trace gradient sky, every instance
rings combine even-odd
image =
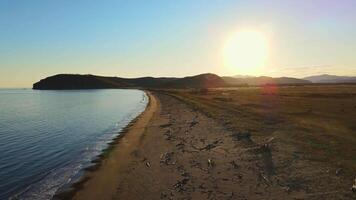
[[[209,72],[221,75],[232,75],[223,67],[222,50],[228,35],[238,30],[247,29],[258,30],[268,34],[270,47],[267,63],[259,75],[300,77],[324,73],[340,75],[356,75],[356,0],[274,0],[264,1],[250,0],[246,1],[232,0],[178,0],[147,1],[125,0],[62,0],[58,1],[44,0],[0,0],[0,87],[31,87],[33,83],[44,77],[60,73],[74,73],[129,77],[150,76],[183,76]]]

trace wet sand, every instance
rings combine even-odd
[[[149,99],[149,103],[146,109],[125,132],[123,136],[117,140],[117,144],[113,144],[112,149],[108,153],[108,157],[100,159],[100,164],[97,169],[86,172],[82,182],[73,197],[73,199],[111,199],[117,194],[117,185],[122,175],[130,165],[132,161],[132,154],[141,143],[143,138],[143,134],[151,119],[157,109],[157,99],[148,92]]]
[[[161,93],[154,92],[150,95],[150,103],[146,110],[117,143],[107,157],[103,159],[99,168],[86,174],[87,180],[83,183],[78,191],[74,194],[73,199],[202,199],[336,199],[351,199],[351,195],[332,191],[316,194],[308,194],[301,190],[295,190],[285,182],[285,177],[277,176],[269,148],[273,141],[266,141],[257,143],[247,134],[239,133],[203,114],[198,110],[171,96]]]

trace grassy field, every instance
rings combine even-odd
[[[335,173],[339,173],[352,178],[356,170],[356,85],[329,85],[307,86],[272,86],[250,87],[192,90],[169,90],[168,93],[188,103],[213,118],[218,120],[232,130],[243,132],[249,132],[255,142],[261,143],[273,137],[273,159],[278,170],[287,172],[291,170],[297,172],[301,170],[309,170],[308,166],[310,162],[315,166],[332,166]]]

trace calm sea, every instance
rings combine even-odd
[[[118,133],[125,126],[145,109],[148,99],[144,92],[137,90],[82,90],[60,91],[38,91],[28,89],[24,90],[16,89],[10,90],[0,89],[0,199],[50,199],[57,190],[77,180],[83,172],[83,168],[87,167],[90,163],[107,145]]]

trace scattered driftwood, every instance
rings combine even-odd
[[[170,129],[168,129],[164,134],[165,137],[166,135],[165,139],[167,140],[171,140],[173,137],[172,132],[171,134],[172,130]]]
[[[272,157],[271,144],[274,139],[272,136],[271,138],[266,141],[265,143],[261,144],[260,143],[260,148],[261,149],[257,150],[262,156],[263,161],[265,168],[267,171],[269,175],[275,174],[275,170],[273,161]]]
[[[191,160],[193,161],[189,163],[191,163],[191,167],[197,168],[203,171],[207,172],[208,170],[202,167],[201,165],[202,164],[194,160]]]
[[[185,170],[184,166],[181,165],[177,167],[177,170],[181,173],[179,174],[183,177],[190,178],[191,177],[190,173],[189,173]]]
[[[305,197],[322,196],[323,194],[323,196],[332,194],[341,193],[341,191],[337,190],[335,191],[322,192],[318,192],[305,194]]]
[[[181,192],[186,190],[184,187],[188,182],[190,180],[189,178],[185,178],[179,181],[175,184],[173,186],[176,191]]]
[[[220,141],[221,140],[217,140],[203,147],[199,148],[200,147],[194,147],[196,146],[192,145],[193,148],[200,151],[205,150],[210,150],[218,146],[218,145]]]
[[[165,192],[161,192],[160,197],[160,199],[167,199],[169,197],[167,193]],[[172,195],[171,194],[171,196],[172,196]]]
[[[335,172],[336,175],[338,176],[343,173],[343,169],[342,168],[338,168]]]
[[[265,176],[264,176],[262,172],[261,171],[259,175],[260,175],[260,176],[265,182],[269,187],[270,183],[269,179]]]
[[[146,162],[146,167],[150,168],[151,166],[150,162]]]
[[[210,157],[208,160],[208,166],[209,168],[213,168],[215,164]]]
[[[164,124],[160,125],[161,128],[165,128],[171,126],[173,124],[170,123],[166,123],[168,124]]]
[[[210,150],[218,146],[216,145],[221,141],[218,140],[216,141],[215,141],[212,143],[207,145],[200,150]]]
[[[184,171],[182,173],[181,171],[181,176],[186,177],[190,177],[190,174],[188,172]]]
[[[195,119],[193,119],[190,123],[190,128],[191,128],[197,124],[198,124],[198,121]]]
[[[234,193],[232,191],[227,198],[228,199],[233,199],[234,195]]]
[[[167,152],[163,154],[161,154],[160,160],[161,158],[160,163],[162,163],[166,165],[174,165],[175,163],[176,162],[172,162],[171,163],[174,152]]]
[[[232,135],[234,139],[238,141],[245,140],[246,140],[250,141],[251,139],[250,140],[251,134],[248,132],[240,132],[236,133]]]
[[[257,145],[257,146],[249,148],[243,149],[246,151],[256,151],[260,153],[269,152],[271,151],[271,144],[274,139],[274,137],[272,137],[265,142]]]
[[[291,191],[290,187],[286,186],[285,186],[283,187],[282,187],[285,191],[289,193]]]
[[[270,145],[274,139],[274,137],[270,137],[272,138],[269,138],[266,142],[262,144],[262,148],[269,149],[270,147]]]
[[[218,101],[227,102],[234,100],[230,97],[214,97],[213,99]]]
[[[233,167],[234,169],[238,169],[239,168],[238,164],[234,161],[231,161],[230,163]]]
[[[182,150],[185,146],[186,145],[182,142],[178,142],[180,143],[176,144],[176,146],[178,150]]]

